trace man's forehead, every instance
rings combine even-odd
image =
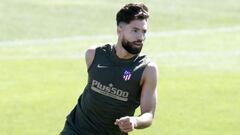
[[[129,27],[134,28],[143,29],[147,29],[147,21],[145,20],[135,20],[131,21],[128,25]]]

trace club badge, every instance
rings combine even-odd
[[[123,79],[126,81],[130,80],[130,79],[132,75],[132,70],[130,69],[125,69],[123,75]]]

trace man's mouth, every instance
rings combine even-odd
[[[142,46],[144,44],[142,42],[136,41],[132,43],[137,46]]]

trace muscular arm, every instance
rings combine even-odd
[[[142,86],[142,90],[141,97],[140,101],[141,115],[137,117],[131,117],[127,116],[116,120],[115,124],[118,125],[121,130],[125,132],[129,132],[133,130],[134,128],[136,129],[140,129],[145,128],[150,126],[153,120],[156,106],[157,90],[156,91],[157,85],[157,74],[158,76],[157,68],[156,64],[152,63],[149,63],[147,67],[145,69],[142,78],[141,82]]]
[[[149,63],[149,64],[146,68],[143,74],[142,82],[143,84],[140,103],[141,113],[142,114],[138,117],[136,117],[136,123],[135,128],[138,129],[145,128],[151,125],[151,124],[153,120],[156,106],[157,90],[156,91],[157,85],[157,68],[156,64],[152,63]]]

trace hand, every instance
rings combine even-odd
[[[131,117],[128,116],[124,117],[123,117],[119,119],[116,119],[115,123],[114,123],[116,126],[117,124],[120,129],[122,131],[126,133],[133,131],[136,126],[137,126],[137,121],[135,117]]]

